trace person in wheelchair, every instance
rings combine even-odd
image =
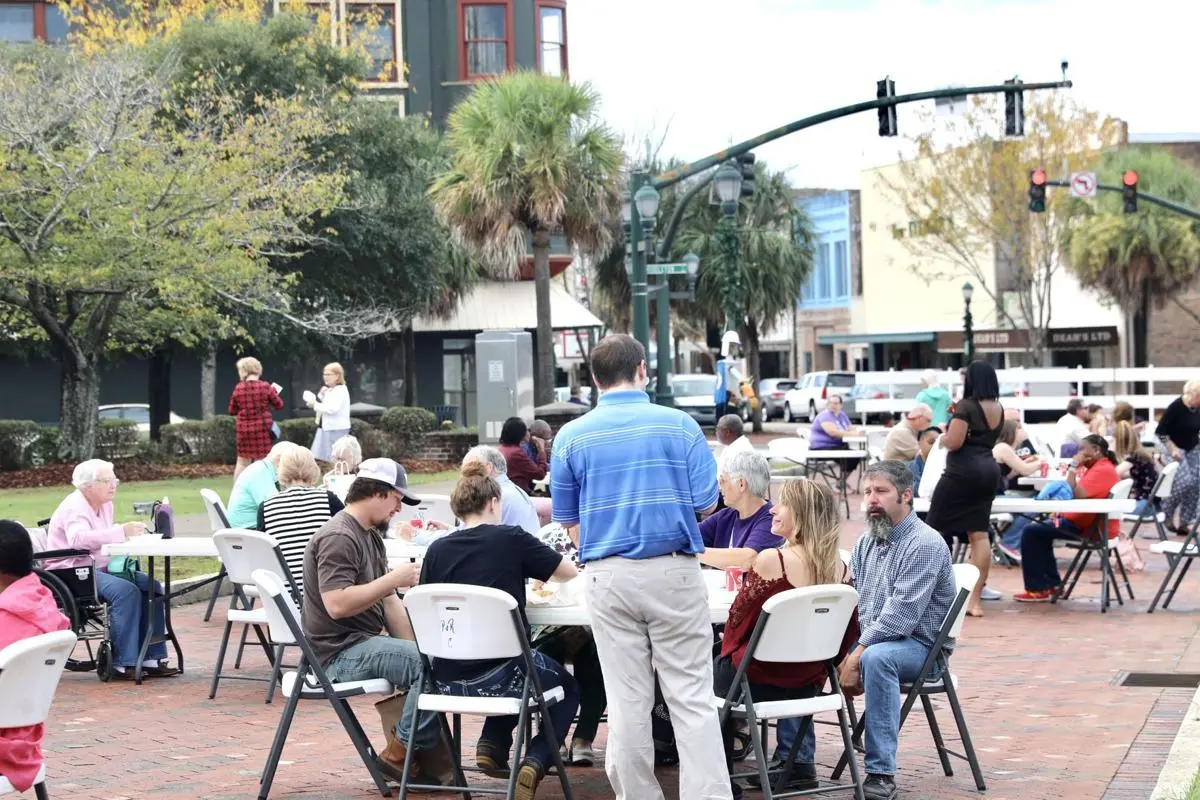
[[[110,608],[112,650],[115,678],[132,680],[146,624],[143,593],[150,590],[150,579],[145,573],[135,572],[132,580],[108,573],[108,558],[102,552],[103,545],[123,542],[144,532],[145,524],[136,521],[113,525],[113,499],[119,482],[110,462],[95,459],[82,462],[75,467],[72,480],[75,490],[62,501],[52,516],[48,528],[47,546],[51,550],[75,549],[88,551],[88,555],[45,560],[44,568],[54,569],[94,565],[97,591]],[[149,647],[142,672],[146,677],[169,677],[179,674],[178,670],[167,665],[166,643],[159,642]],[[152,627],[154,634],[160,636],[165,632],[161,606],[157,605]],[[164,590],[156,580],[152,590],[160,596]]]
[[[10,520],[0,520],[0,650],[20,640],[70,627],[69,621],[59,610],[53,594],[43,586],[33,567],[33,553],[32,540],[23,526]],[[0,775],[7,779],[20,793],[26,791],[32,786],[42,764],[41,741],[44,727],[40,725],[18,728],[0,728]]]

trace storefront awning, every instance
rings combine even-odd
[[[462,332],[501,330],[534,330],[538,324],[534,281],[515,281],[511,282],[481,282],[467,295],[461,298],[455,312],[446,319],[419,317],[414,320],[413,329],[415,333]],[[603,322],[572,297],[558,284],[552,283],[550,292],[551,324],[553,330],[570,330],[603,327]]]
[[[917,332],[883,333],[867,333],[825,334],[817,337],[817,343],[823,345],[846,344],[852,345],[865,344],[874,344],[932,342],[936,340],[937,334],[933,332],[918,331]]]

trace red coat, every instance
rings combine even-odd
[[[528,493],[532,491],[532,481],[540,480],[546,476],[547,466],[544,456],[539,454],[537,461],[532,460],[521,445],[500,445],[498,450],[505,458],[507,465],[507,476],[515,484]]]
[[[236,417],[236,448],[238,457],[253,460],[258,460],[266,457],[272,446],[271,428],[273,421],[271,409],[283,409],[283,402],[273,386],[261,379],[240,381],[232,393],[229,404],[229,415]]]

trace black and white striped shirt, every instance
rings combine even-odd
[[[263,502],[259,511],[259,529],[275,539],[298,589],[303,586],[303,565],[305,549],[310,539],[332,516],[343,508],[342,502],[325,488],[290,487]]]

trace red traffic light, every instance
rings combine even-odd
[[[1124,172],[1122,180],[1124,185],[1129,187],[1136,186],[1138,182],[1138,175],[1136,171],[1132,170],[1128,170]]]
[[[1032,184],[1039,186],[1044,186],[1047,180],[1047,176],[1045,170],[1038,168],[1039,169],[1032,170],[1030,174],[1030,180]]]

